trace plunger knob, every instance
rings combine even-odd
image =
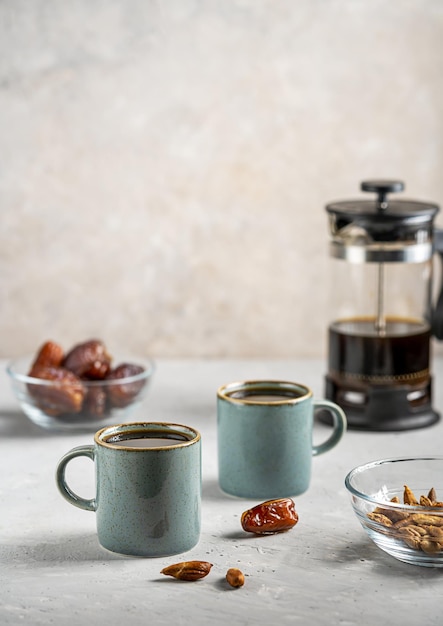
[[[404,190],[404,184],[402,181],[390,180],[370,180],[361,182],[361,190],[364,191],[377,193],[378,210],[386,210],[388,205],[387,198],[388,193],[400,192]]]

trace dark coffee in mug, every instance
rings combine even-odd
[[[189,441],[191,439],[179,433],[156,430],[152,431],[132,431],[129,433],[121,433],[112,435],[103,440],[108,444],[115,445],[120,447],[131,448],[153,448],[168,447]]]
[[[273,403],[278,402],[285,402],[290,401],[302,397],[302,394],[286,393],[288,394],[278,393],[273,393],[272,390],[264,390],[263,393],[257,393],[251,392],[251,393],[239,391],[229,394],[229,398],[237,399],[249,402]]]

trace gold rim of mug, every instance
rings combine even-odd
[[[266,379],[251,380],[227,383],[218,388],[217,393],[218,398],[234,403],[248,405],[276,405],[295,404],[313,396],[312,390],[305,384],[289,381]],[[304,390],[304,394],[293,398],[289,397],[284,400],[268,401],[248,400],[246,395],[244,398],[233,398],[228,392],[248,390],[259,392],[260,387],[269,393],[271,386],[272,390],[271,395],[274,390],[278,396],[278,390],[287,391],[297,389],[299,393],[301,389]]]
[[[194,428],[183,424],[167,422],[130,422],[106,426],[95,433],[94,440],[96,444],[107,448],[134,451],[143,451],[150,450],[154,451],[185,447],[195,444],[201,440],[201,435],[199,431]],[[100,438],[105,431],[110,431],[110,434],[117,434],[123,430],[135,430],[139,427],[149,427],[149,426],[169,428],[173,432],[175,427],[177,434],[185,436],[184,430],[190,434],[194,434],[193,438],[186,441],[175,440],[171,445],[159,446],[152,448],[135,448],[115,443],[109,443]]]

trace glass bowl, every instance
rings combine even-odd
[[[124,422],[144,400],[154,371],[154,364],[150,359],[129,357],[119,362],[139,365],[144,370],[134,375],[116,379],[92,380],[45,380],[28,375],[34,357],[29,356],[14,360],[5,368],[12,384],[12,390],[23,411],[32,422],[41,427],[53,431],[73,431],[94,432],[105,426]],[[75,406],[75,410],[70,409],[71,405]]]
[[[432,567],[443,567],[443,456],[396,458],[373,461],[355,468],[345,477],[345,485],[350,495],[353,509],[361,525],[377,546],[390,555],[401,561],[411,564]]]

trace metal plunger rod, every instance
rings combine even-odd
[[[379,262],[378,267],[378,273],[377,296],[377,309],[375,325],[376,330],[378,334],[384,334],[386,330],[386,322],[384,308],[384,264]]]
[[[385,212],[388,207],[387,194],[390,192],[402,191],[405,185],[400,181],[387,181],[379,180],[377,181],[364,181],[361,186],[363,191],[375,191],[377,194],[377,210],[381,213]],[[384,263],[378,263],[377,306],[375,324],[375,328],[378,334],[382,335],[386,333],[386,328],[385,305],[384,299],[385,291],[385,272]]]

